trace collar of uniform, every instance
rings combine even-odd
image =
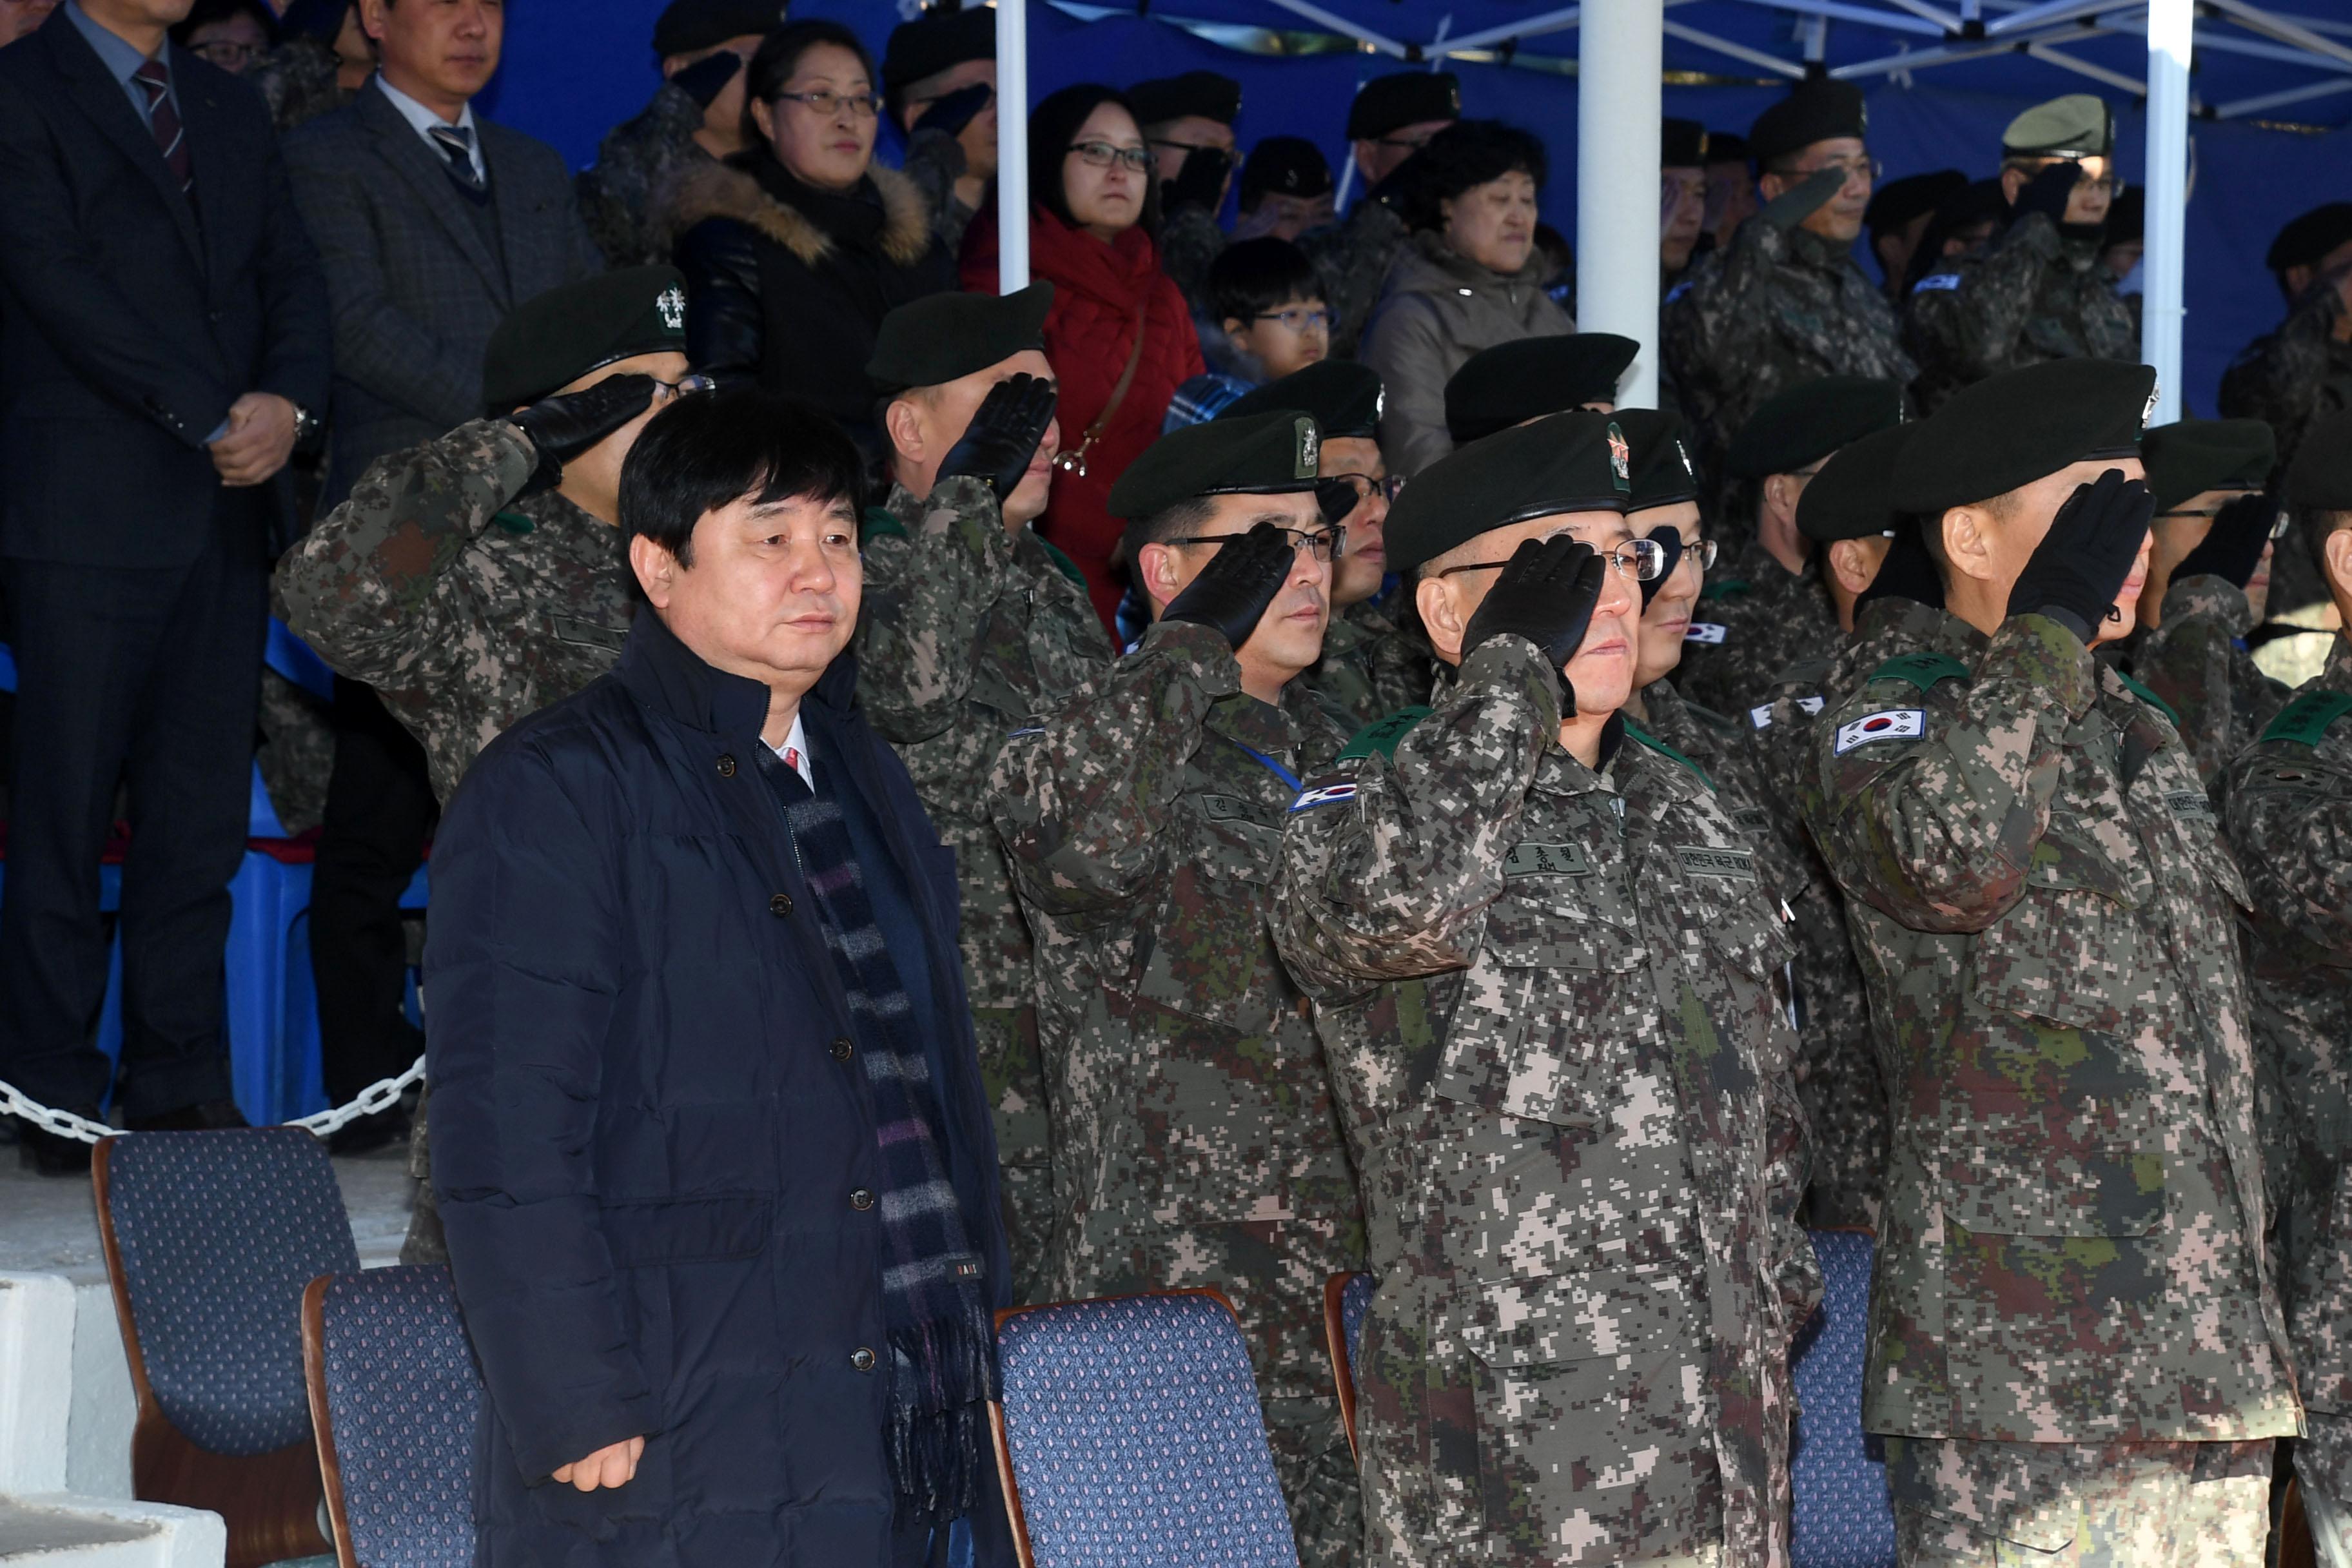
[[[1748,538],[1722,575],[1744,580],[1756,588],[1769,589],[1811,584],[1819,580],[1820,560],[1826,546],[1817,545],[1800,571],[1792,574],[1763,544],[1759,537]]]
[[[1944,634],[1948,616],[1943,609],[1906,598],[1888,596],[1870,600],[1857,610],[1853,640],[1857,643],[1882,637],[1898,638],[1916,647],[1931,646]]]
[[[1293,700],[1303,694],[1303,682],[1296,678],[1284,688],[1281,706],[1269,705],[1241,690],[1216,699],[1209,710],[1208,728],[1291,767],[1294,773],[1302,770],[1293,763],[1306,762],[1297,754],[1301,734],[1292,714]]]
[[[2244,590],[2218,575],[2203,574],[2186,578],[2177,578],[2169,583],[2161,605],[2162,624],[2150,636],[2159,636],[2186,618],[2201,616],[2220,623],[2232,637],[2244,637],[2253,626],[2252,609]]]
[[[505,509],[529,519],[533,525],[532,533],[543,542],[558,542],[590,559],[598,561],[609,555],[625,570],[626,539],[622,530],[590,514],[556,490],[542,490]]]

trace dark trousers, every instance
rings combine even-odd
[[[108,1089],[110,1066],[91,1042],[107,986],[108,952],[100,909],[100,862],[119,783],[127,784],[131,844],[122,868],[123,1016],[122,1111],[147,1118],[228,1097],[223,961],[232,907],[227,889],[244,852],[268,609],[259,511],[252,491],[223,490],[216,532],[194,562],[180,568],[130,568],[10,559],[4,582],[18,671],[5,889],[0,889],[0,1077],[54,1107],[94,1107]]]
[[[313,871],[310,927],[310,957],[319,1005],[324,1092],[338,1105],[376,1080],[405,1070],[424,1049],[423,1037],[403,1013],[408,948],[397,902],[423,861],[423,847],[437,812],[424,751],[367,685],[338,677],[335,683],[335,752]]]

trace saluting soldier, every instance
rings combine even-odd
[[[2137,451],[2154,386],[2143,366],[2074,358],[2027,367],[1964,389],[1905,444],[1892,500],[1922,519],[1965,657],[1923,648],[1889,659],[1816,723],[1806,816],[1843,888],[1871,967],[1891,977],[1888,1068],[1893,1120],[1863,1408],[1866,1430],[1884,1435],[1903,1563],[1980,1564],[2023,1547],[2074,1562],[2253,1566],[2263,1562],[2273,1438],[2300,1431],[2294,1375],[2263,1241],[2267,1214],[2254,1112],[2250,1010],[2232,917],[2246,892],[2187,747],[2161,709],[2090,650],[2133,629],[2152,511]]]
[[[941,838],[956,854],[961,908],[960,938],[983,1080],[992,1104],[1016,1301],[1039,1300],[1053,1220],[1052,1134],[1038,1045],[1032,943],[986,804],[990,770],[1005,736],[1028,716],[1060,700],[1114,656],[1076,566],[1031,528],[1046,501],[1059,438],[1052,373],[1040,343],[1054,286],[1041,281],[1008,296],[939,293],[899,307],[885,317],[866,371],[883,402],[878,423],[890,440],[889,492],[864,524],[865,605],[857,635],[858,693],[870,724],[894,745]]]
[[[1391,562],[1409,574],[1439,657],[1459,672],[1433,711],[1411,709],[1359,735],[1331,769],[1312,775],[1290,813],[1276,902],[1283,954],[1311,990],[1373,1192],[1397,1210],[1358,1360],[1370,1562],[1380,1564],[1664,1563],[1743,1568],[1788,1561],[1788,1343],[1816,1297],[1819,1273],[1793,1215],[1802,1175],[1801,1127],[1788,1078],[1790,1040],[1773,980],[1789,951],[1748,846],[1690,764],[1637,738],[1620,714],[1634,679],[1641,578],[1664,564],[1658,543],[1631,536],[1626,443],[1608,415],[1562,414],[1472,444],[1415,478],[1390,518]]]
[[[1138,647],[1009,739],[993,772],[992,805],[1039,950],[1037,970],[1058,1210],[1047,1288],[1060,1299],[1212,1285],[1230,1296],[1248,1333],[1270,1442],[1304,1562],[1313,1568],[1353,1563],[1361,1531],[1358,1489],[1319,1330],[1326,1277],[1362,1266],[1363,1225],[1321,1049],[1302,995],[1275,952],[1269,922],[1283,821],[1304,775],[1326,764],[1346,739],[1298,677],[1317,660],[1328,615],[1331,564],[1344,542],[1318,499],[1318,428],[1307,414],[1282,411],[1179,428],[1145,451],[1111,489],[1110,508],[1129,521],[1123,554],[1152,607],[1153,624]]]
[[[1344,130],[1364,190],[1337,223],[1308,232],[1297,240],[1322,279],[1322,298],[1334,315],[1330,356],[1350,359],[1394,258],[1406,242],[1408,227],[1399,207],[1402,181],[1391,180],[1435,133],[1461,118],[1459,80],[1452,72],[1414,69],[1390,73],[1364,82],[1352,100]]]

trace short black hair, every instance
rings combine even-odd
[[[1548,176],[1548,158],[1542,142],[1529,132],[1498,120],[1460,120],[1435,133],[1406,166],[1413,172],[1405,185],[1402,215],[1413,229],[1434,229],[1443,226],[1442,203],[1513,172],[1527,174],[1540,190]]]
[[[678,398],[646,423],[624,463],[619,489],[619,521],[625,536],[645,536],[690,568],[693,530],[703,516],[746,497],[762,505],[789,500],[845,500],[854,512],[862,509],[866,485],[858,448],[829,417],[813,407],[751,385]]]
[[[824,19],[813,19],[785,24],[767,35],[747,66],[743,134],[754,146],[764,145],[751,107],[758,102],[771,102],[789,83],[802,56],[816,46],[831,44],[852,52],[863,65],[870,85],[878,83],[877,66],[870,51],[856,33],[839,22]]]
[[[1276,237],[1267,236],[1236,242],[1226,247],[1212,263],[1207,281],[1210,304],[1216,323],[1236,317],[1248,324],[1257,314],[1294,301],[1324,299],[1323,285],[1314,265],[1297,245]]]
[[[1130,521],[1121,537],[1118,557],[1140,594],[1139,552],[1142,546],[1189,534],[1209,521],[1215,511],[1217,497],[1212,494],[1188,498],[1149,516]]]

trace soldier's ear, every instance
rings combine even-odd
[[[1160,612],[1180,591],[1176,552],[1171,547],[1157,543],[1145,543],[1137,551],[1135,563],[1137,580],[1157,619]]]
[[[2352,600],[2352,527],[2338,526],[2327,534],[2323,543],[2323,554],[2330,588],[2340,607]],[[2316,524],[2323,524],[2330,519],[2350,521],[2345,513],[2323,514],[2312,521]],[[2352,624],[2352,614],[2347,614],[2347,624]]]
[[[1459,664],[1467,619],[1453,587],[1459,578],[1425,577],[1414,585],[1415,601],[1424,629],[1434,649],[1450,664]]]
[[[895,450],[909,464],[921,464],[926,455],[921,420],[910,398],[899,397],[892,400],[885,409],[884,423],[887,434]]]
[[[1948,508],[1936,526],[1940,557],[1952,572],[1987,582],[1996,575],[1991,531],[1994,521],[1989,510],[1976,506]]]

